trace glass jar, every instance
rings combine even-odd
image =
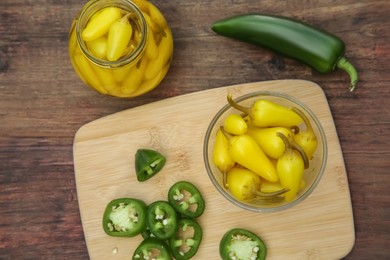
[[[82,9],[73,21],[69,35],[69,54],[74,70],[85,83],[100,93],[117,97],[135,97],[146,93],[154,89],[160,83],[167,73],[173,56],[173,40],[171,31],[163,15],[153,4],[145,0],[90,0]]]

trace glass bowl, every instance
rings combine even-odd
[[[239,207],[250,211],[259,212],[274,212],[284,210],[293,207],[301,202],[313,192],[320,180],[325,170],[327,159],[327,145],[325,133],[317,117],[305,104],[293,97],[282,93],[267,91],[261,91],[244,95],[240,97],[233,97],[235,102],[243,106],[250,107],[256,101],[260,99],[265,99],[289,108],[296,107],[304,113],[310,122],[313,130],[317,138],[318,145],[314,154],[310,161],[309,166],[304,172],[303,179],[305,186],[301,188],[294,200],[288,201],[282,199],[254,199],[250,201],[243,201],[236,199],[224,185],[224,177],[222,172],[214,165],[213,158],[213,152],[215,139],[217,132],[223,124],[225,119],[228,115],[233,113],[237,114],[241,114],[241,112],[231,107],[228,103],[218,111],[212,120],[207,130],[204,141],[204,163],[209,176],[213,184],[220,194],[230,202]],[[298,127],[305,129],[304,123]]]

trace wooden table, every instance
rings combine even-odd
[[[328,100],[339,136],[347,171],[353,207],[356,237],[355,246],[345,259],[384,259],[390,257],[390,214],[389,201],[390,115],[389,111],[390,85],[390,5],[387,0],[283,1],[231,1],[211,0],[189,1],[153,1],[165,15],[171,26],[174,37],[175,53],[171,68],[167,76],[158,88],[146,95],[131,99],[119,99],[101,95],[87,88],[74,73],[67,54],[67,33],[73,18],[86,1],[69,0],[63,1],[47,1],[2,0],[0,4],[0,247],[0,259],[89,259],[80,219],[73,164],[73,138],[79,127],[92,120],[123,110],[166,98],[208,89],[236,84],[277,79],[303,79],[313,81],[322,86]],[[348,91],[348,76],[339,70],[329,75],[321,75],[295,61],[287,59],[267,50],[216,35],[210,29],[210,23],[230,15],[253,12],[283,15],[299,19],[327,30],[341,37],[347,45],[346,55],[356,66],[360,74],[360,81],[354,93]]]

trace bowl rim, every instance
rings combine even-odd
[[[319,174],[315,178],[311,186],[298,198],[291,202],[275,207],[264,207],[264,208],[252,206],[244,203],[238,200],[228,193],[218,182],[212,172],[209,160],[209,153],[208,149],[212,131],[217,121],[231,107],[228,103],[220,109],[215,115],[210,122],[205,135],[203,147],[203,158],[207,173],[214,186],[222,196],[232,203],[240,208],[255,212],[263,213],[278,212],[292,207],[298,204],[307,198],[315,189],[324,174],[327,163],[328,151],[326,135],[322,125],[315,113],[305,104],[291,95],[275,91],[255,91],[240,96],[233,99],[238,103],[257,96],[274,97],[285,99],[298,105],[303,108],[305,113],[309,114],[318,129],[320,135],[319,137],[322,141],[322,152],[323,156],[319,170]]]

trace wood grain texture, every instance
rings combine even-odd
[[[149,204],[157,200],[167,200],[167,192],[176,181],[185,180],[194,183],[203,194],[206,204],[206,211],[198,220],[204,231],[202,243],[194,259],[219,259],[218,246],[223,234],[230,229],[239,227],[247,229],[260,235],[266,242],[268,249],[268,259],[339,259],[347,255],[352,248],[355,240],[352,210],[348,182],[341,150],[331,113],[325,96],[319,85],[306,81],[292,80],[270,81],[216,88],[171,98],[130,109],[104,117],[89,123],[80,128],[75,137],[74,146],[74,161],[77,191],[82,221],[89,253],[91,259],[127,259],[142,240],[141,236],[126,239],[109,237],[104,233],[101,223],[105,207],[111,200],[124,197],[138,198]],[[205,168],[203,156],[203,145],[206,131],[213,117],[226,103],[226,93],[231,93],[236,97],[255,92],[272,90],[291,95],[305,104],[316,114],[324,129],[328,145],[328,159],[324,175],[315,191],[300,204],[290,209],[275,213],[255,213],[246,211],[235,206],[222,197],[212,183]],[[136,180],[134,156],[138,148],[148,148],[157,150],[166,156],[167,162],[162,171],[147,182],[141,183]],[[203,103],[198,106],[199,99]]]
[[[0,0],[0,217],[0,259],[89,259],[80,219],[74,172],[72,148],[74,135],[81,126],[91,121],[113,113],[167,98],[209,89],[237,84],[277,79],[302,79],[316,82],[323,88],[332,112],[344,158],[351,194],[356,235],[355,246],[345,259],[387,259],[390,254],[389,192],[390,124],[389,104],[390,92],[390,32],[388,28],[390,21],[390,3],[386,0],[317,0],[262,1],[246,0],[152,1],[161,9],[170,24],[174,37],[175,51],[171,68],[167,76],[158,88],[146,95],[132,99],[117,99],[99,95],[82,84],[71,67],[67,52],[67,36],[71,21],[86,1],[72,0],[57,1],[53,0]],[[347,92],[348,77],[343,72],[337,71],[328,75],[321,75],[301,64],[261,48],[215,35],[210,29],[210,23],[230,15],[253,12],[283,15],[299,19],[329,31],[342,38],[346,44],[346,55],[358,68],[360,81],[355,93]],[[316,259],[314,251],[311,258]]]

